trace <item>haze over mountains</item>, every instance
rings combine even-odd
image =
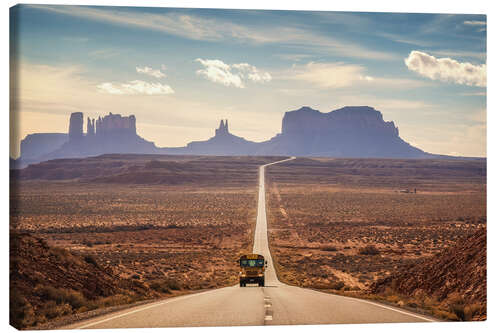
[[[191,142],[184,147],[170,148],[160,148],[136,134],[135,116],[124,117],[118,114],[110,114],[96,120],[87,118],[87,133],[83,132],[83,116],[81,112],[73,113],[70,118],[69,133],[39,133],[28,135],[21,143],[21,156],[14,164],[18,167],[23,167],[29,164],[52,159],[84,157],[113,153],[205,155],[253,155],[338,157],[361,158],[428,158],[444,156],[427,153],[411,145],[400,138],[398,129],[393,122],[384,121],[382,113],[369,106],[349,106],[326,113],[306,107],[286,112],[282,121],[282,131],[271,139],[263,142],[252,142],[230,133],[228,121],[221,121],[215,135],[207,140]]]

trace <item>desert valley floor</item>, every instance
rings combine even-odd
[[[53,319],[98,307],[236,284],[238,280],[238,268],[235,262],[239,255],[251,250],[256,211],[258,166],[279,160],[284,157],[212,157],[145,155],[105,155],[91,158],[54,160],[37,164],[11,174],[11,234],[30,234],[54,248],[60,248],[77,257],[82,257],[119,279],[132,281],[145,290],[138,298],[119,298],[119,289],[112,295],[84,293],[83,298],[91,303],[73,303],[58,312],[49,311],[46,304],[61,306],[64,300],[52,299],[46,285],[52,283],[41,275],[31,280],[35,292],[29,290],[11,274],[11,288],[18,291],[20,307],[38,309],[38,316],[24,325],[31,326]],[[411,267],[422,266],[437,255],[486,233],[486,160],[419,160],[298,158],[290,162],[269,166],[267,173],[267,204],[270,247],[279,277],[283,283],[360,297],[375,297],[404,306],[426,309],[445,319],[485,319],[485,285],[480,283],[456,300],[469,308],[468,318],[450,310],[451,298],[459,297],[437,285],[417,292],[396,285],[397,275]],[[104,304],[95,301],[105,296],[114,300]],[[457,281],[468,277],[453,276]]]

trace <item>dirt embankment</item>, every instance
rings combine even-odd
[[[83,312],[106,306],[129,303],[159,295],[146,285],[138,281],[118,278],[109,271],[98,265],[93,257],[75,255],[66,250],[48,246],[45,241],[25,233],[11,233],[10,238],[10,324],[19,329],[37,325],[62,316]]]
[[[398,297],[407,298],[407,302],[416,303],[432,309],[435,314],[449,319],[460,320],[486,320],[486,229],[483,228],[455,245],[434,256],[423,260],[384,279],[375,282],[370,289],[373,293],[391,298]]]

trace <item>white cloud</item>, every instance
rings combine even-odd
[[[433,80],[437,80],[459,84],[463,84],[471,86],[486,87],[486,64],[476,65],[466,62],[462,63],[450,58],[437,58],[423,52],[417,51],[412,51],[404,61],[408,69]]]
[[[271,75],[267,72],[261,71],[254,66],[247,63],[231,64],[233,65],[227,64],[220,60],[216,59],[212,60],[207,59],[205,60],[199,58],[195,60],[204,66],[205,68],[197,71],[197,74],[203,76],[213,82],[222,84],[226,86],[232,86],[240,88],[244,88],[245,86],[243,81],[245,78],[258,83],[263,83],[271,81],[272,79]]]
[[[254,66],[247,63],[242,63],[238,64],[234,64],[230,67],[234,68],[239,71],[240,75],[247,75],[247,78],[254,82],[268,82],[272,80],[272,76],[267,72],[264,72],[259,70]]]
[[[481,21],[473,20],[471,21],[464,21],[465,26],[466,25],[481,26],[486,26],[486,22],[485,21]]]
[[[152,68],[146,66],[142,68],[140,67],[136,67],[137,74],[138,73],[140,73],[148,75],[160,79],[158,78],[163,78],[167,76],[160,70],[156,70]],[[162,65],[162,69],[164,69],[164,65]]]
[[[197,70],[197,74],[205,77],[213,82],[222,84],[226,86],[234,86],[240,88],[244,88],[244,85],[239,75],[233,74],[230,70],[230,66],[219,60],[206,60],[198,58],[194,61],[200,62],[205,68],[203,69]]]
[[[98,85],[97,87],[99,91],[104,93],[118,95],[162,95],[173,94],[174,90],[170,86],[159,83],[151,83],[139,80],[134,80],[126,83],[114,83],[106,82]]]
[[[283,78],[303,81],[324,89],[338,89],[347,87],[363,85],[374,88],[389,87],[393,89],[408,89],[426,85],[424,82],[415,80],[386,77],[376,77],[367,75],[365,67],[353,64],[346,64],[341,62],[333,63],[322,63],[310,62],[305,65],[294,65],[290,71]]]
[[[364,67],[357,65],[349,65],[342,63],[319,63],[311,62],[305,65],[295,65],[292,70],[292,78],[308,82],[320,87],[321,88],[341,88],[350,86],[363,79],[364,73]]]

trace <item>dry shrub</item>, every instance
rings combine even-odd
[[[440,318],[451,321],[457,321],[460,319],[453,313],[440,309],[432,309],[432,313],[435,317]]]
[[[98,308],[127,304],[134,302],[136,300],[132,296],[120,294],[116,294],[118,295],[113,295],[108,297],[102,298],[91,303],[92,307],[94,308]]]
[[[452,293],[448,298],[448,305],[449,311],[455,315],[458,319],[462,321],[466,320],[465,317],[465,301],[463,297],[457,293]]]
[[[171,289],[170,291],[168,280],[164,279],[160,279],[152,281],[149,285],[151,287],[150,288],[158,292],[171,294]]]
[[[96,266],[94,267],[99,267],[99,266],[94,256],[90,255],[91,254],[86,254],[84,257],[84,261],[90,264]]]
[[[343,281],[338,281],[332,284],[332,289],[337,290],[339,290],[343,288],[345,284],[344,283]]]
[[[368,245],[364,247],[361,247],[358,251],[359,254],[364,255],[376,255],[380,254],[380,252],[375,246],[371,245]]]
[[[10,296],[10,308],[9,321],[11,325],[17,328],[28,327],[34,325],[36,322],[35,313],[33,308],[31,304],[23,296],[11,291]]]
[[[66,303],[62,304],[58,304],[54,301],[50,301],[45,304],[43,308],[39,311],[41,315],[50,320],[54,318],[59,317],[70,314],[73,312],[72,306]]]
[[[485,309],[486,305],[478,303],[474,303],[466,306],[465,307],[464,311],[466,320],[474,320],[475,317],[481,313],[485,313],[486,312]]]
[[[68,304],[71,308],[77,309],[89,303],[82,293],[74,290],[59,288],[55,288],[51,286],[42,286],[38,285],[34,290],[35,294],[39,296],[43,300],[49,302],[53,301],[57,304]]]
[[[333,252],[338,251],[338,248],[334,246],[330,245],[324,245],[323,247],[322,245],[320,249],[324,251],[329,251]]]

